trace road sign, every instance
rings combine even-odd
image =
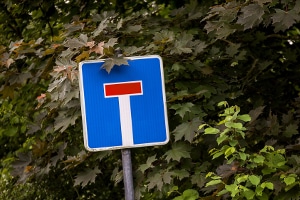
[[[162,62],[160,56],[147,56],[143,57],[127,57],[129,65],[115,66],[109,74],[101,68],[106,60],[88,61],[82,61],[79,66],[80,77],[79,81],[80,85],[81,106],[83,125],[84,143],[87,150],[92,151],[96,151],[159,145],[167,143],[169,139],[169,134],[166,107],[166,103]]]

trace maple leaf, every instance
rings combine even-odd
[[[81,61],[89,58],[89,52],[88,51],[84,51],[74,59],[79,63]]]
[[[118,66],[125,65],[129,65],[127,59],[122,57],[113,57],[115,58],[110,58],[106,59],[104,64],[102,65],[101,69],[104,68],[108,73],[109,74],[114,66],[116,65]]]
[[[97,44],[99,45],[93,46],[93,48],[89,51],[97,53],[98,54],[103,55],[103,49],[104,51],[103,45],[104,47],[104,42],[100,42],[100,43]]]
[[[254,0],[254,2],[256,2],[261,6],[262,6],[266,3],[270,3],[273,1],[271,0]]]
[[[288,125],[283,133],[283,136],[290,138],[294,135],[298,134],[298,125],[296,124],[291,124],[289,125]]]
[[[190,154],[191,146],[188,145],[183,142],[177,142],[179,143],[175,143],[172,145],[172,149],[168,151],[164,154],[166,157],[166,159],[169,163],[170,161],[171,160],[175,160],[179,162],[181,158],[190,158]]]
[[[108,19],[104,19],[104,21],[103,19],[97,28],[93,33],[94,37],[95,36],[99,35],[107,26],[108,24]]]
[[[173,130],[175,137],[175,141],[177,141],[184,137],[186,141],[192,142],[192,141],[194,137],[196,132],[197,132],[199,124],[201,124],[200,120],[198,118],[194,118],[192,121],[183,123],[176,127],[174,131]]]
[[[6,60],[5,66],[8,68],[9,68],[11,64],[15,62],[12,58],[10,58]]]
[[[205,173],[198,173],[196,174],[195,174],[191,176],[191,180],[192,184],[196,184],[199,188],[205,187],[204,186],[206,182]]]
[[[173,175],[179,179],[179,180],[183,180],[182,179],[190,176],[190,174],[187,170],[183,169],[179,169],[181,170],[175,170],[173,171]]]
[[[156,156],[155,154],[154,156],[148,157],[148,160],[147,158],[146,164],[141,164],[139,168],[139,170],[143,173],[148,169],[152,167],[153,165],[152,164],[156,159],[157,161]]]
[[[95,178],[98,176],[96,175],[102,172],[98,169],[98,167],[93,168],[95,169],[87,169],[84,171],[78,174],[75,179],[74,186],[79,185],[83,186],[82,187],[82,188],[86,186],[89,183],[93,183],[95,182]]]
[[[227,22],[226,23],[222,21],[221,22],[217,21],[207,21],[207,22],[204,28],[206,29],[208,33],[215,31],[216,36],[217,34],[217,39],[222,39],[228,37],[228,36],[236,31],[236,29],[231,25]]]
[[[118,38],[110,38],[108,42],[106,43],[105,43],[104,47],[108,48],[109,47],[113,47],[116,43],[117,45]]]
[[[94,47],[95,43],[95,41],[90,41],[92,42],[87,42],[85,46],[89,47],[90,49]]]
[[[287,12],[280,9],[275,9],[276,13],[273,14],[271,18],[275,27],[274,32],[284,31],[289,28],[294,24],[300,20],[300,17],[298,13],[294,10],[289,11]]]
[[[72,115],[68,115],[68,113],[64,112],[60,112],[58,117],[56,119],[55,117],[54,128],[55,131],[60,130],[60,132],[64,132],[70,125],[74,125],[77,119],[80,115],[80,112],[75,113]]]
[[[66,47],[75,48],[79,48],[85,46],[86,46],[88,38],[87,35],[83,34],[79,34],[81,35],[77,38],[68,39],[66,43],[65,44]]]
[[[237,24],[240,24],[244,26],[244,30],[251,28],[257,24],[262,21],[262,17],[264,13],[264,11],[263,7],[257,4],[249,4],[249,5],[242,8],[241,11],[242,14],[238,17]]]
[[[152,189],[156,186],[158,190],[162,191],[161,190],[163,185],[163,182],[162,177],[160,173],[156,173],[155,175],[151,176],[149,176],[148,181],[149,181],[148,188],[148,189]]]
[[[64,153],[64,149],[67,147],[67,143],[64,143],[60,145],[57,152],[57,155],[52,157],[50,160],[51,161],[51,165],[55,166],[58,161],[59,160],[63,159],[65,155]]]
[[[137,32],[141,30],[142,28],[142,26],[140,25],[131,25],[133,26],[128,26],[126,30],[128,32]]]
[[[10,85],[12,85],[16,83],[23,84],[27,82],[27,80],[33,77],[30,72],[27,72],[23,73],[17,74],[13,76],[12,77],[9,81]]]
[[[133,55],[133,54],[142,50],[143,50],[144,47],[141,47],[132,46],[124,48],[124,55],[128,56],[129,55]]]
[[[193,41],[192,43],[193,36],[192,34],[184,33],[180,35],[178,40],[175,41],[174,47],[170,52],[170,54],[177,54],[188,53],[192,53],[192,48],[191,50],[192,45]]]
[[[173,104],[175,105],[171,106],[171,109],[177,110],[176,111],[175,115],[176,114],[177,114],[183,119],[185,115],[187,112],[191,112],[190,107],[191,109],[194,105],[193,103],[187,102],[189,103],[179,104]]]
[[[164,182],[164,183],[169,184],[170,184],[172,180],[172,176],[174,175],[174,172],[170,172],[168,171],[164,173],[162,177]]]
[[[257,107],[256,109],[250,111],[249,114],[251,118],[250,124],[251,123],[255,122],[259,115],[262,114],[263,110],[264,110],[265,106],[259,106],[261,107]]]
[[[26,168],[31,163],[32,159],[32,154],[30,153],[25,153],[21,152],[23,153],[17,153],[18,159],[12,163],[12,167],[14,168],[12,171],[12,175],[15,176],[21,176]]]
[[[155,39],[153,40],[157,42],[164,43],[169,42],[174,40],[175,36],[174,32],[165,30],[163,30],[160,32],[155,33],[153,39]]]
[[[202,53],[200,52],[204,51],[204,49],[208,46],[205,42],[201,41],[196,41],[199,43],[195,46],[194,50],[195,52],[193,53],[197,54]]]

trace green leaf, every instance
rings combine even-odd
[[[172,200],[183,200],[185,199],[181,196],[177,196],[179,197],[176,197]]]
[[[219,145],[223,142],[228,139],[228,136],[226,134],[222,134],[217,138],[216,142],[217,140],[218,145]]]
[[[166,157],[166,159],[169,163],[170,161],[171,160],[175,160],[179,162],[181,158],[190,158],[190,154],[191,146],[183,142],[177,142],[172,145],[172,149],[168,151],[164,154]]]
[[[284,181],[287,186],[290,185],[294,184],[296,180],[295,177],[291,176],[287,176],[289,177],[285,177],[284,180]]]
[[[229,128],[233,128],[242,130],[243,128],[243,124],[241,123],[227,122],[226,121],[225,126]]]
[[[250,200],[254,199],[255,193],[253,190],[249,189],[243,192],[243,193],[247,200]]]
[[[223,180],[217,179],[216,180],[212,180],[206,183],[205,187],[216,185],[223,182],[221,181]]]
[[[262,188],[267,188],[271,190],[275,189],[274,188],[274,184],[270,182],[263,182],[261,185]]]
[[[262,164],[265,160],[265,157],[260,155],[256,155],[253,159],[253,163],[254,162],[258,164]]]
[[[252,182],[250,183],[256,186],[260,183],[261,177],[254,175],[250,175],[249,177],[249,181]]]
[[[240,176],[236,179],[237,183],[241,183],[247,181],[249,176],[250,175],[242,175]]]
[[[18,127],[16,126],[12,126],[14,127],[11,127],[6,130],[5,130],[4,134],[7,136],[11,137],[15,136],[18,132]]]
[[[227,107],[229,106],[227,101],[222,101],[218,103],[217,106],[220,107],[222,106]]]
[[[213,160],[221,156],[222,155],[224,155],[224,152],[222,151],[218,151],[220,152],[216,152],[214,153],[212,158]]]
[[[231,193],[231,197],[235,197],[239,192],[238,186],[236,184],[233,184],[229,185],[225,185],[225,189],[229,192]]]
[[[199,194],[196,190],[192,189],[188,189],[184,191],[182,195],[184,199],[185,200],[195,200],[199,198]]]
[[[239,152],[240,159],[244,161],[246,161],[246,160],[248,156],[248,154],[241,152]]]
[[[209,127],[204,130],[204,134],[216,134],[220,132],[220,130],[216,128],[210,127]]]
[[[79,185],[81,184],[83,188],[84,187],[89,183],[93,183],[95,182],[95,178],[98,176],[96,175],[102,172],[98,169],[98,167],[93,168],[95,169],[87,169],[84,171],[78,174],[75,179],[74,186]]]
[[[206,124],[201,124],[198,128],[198,130],[200,130],[206,126],[208,125]]]
[[[232,155],[235,151],[236,153],[236,151],[235,147],[231,147],[227,148],[224,154],[226,159],[227,157],[228,159],[228,156]]]
[[[251,121],[251,119],[250,115],[246,114],[242,115],[236,116],[238,117],[236,118],[245,122],[247,122]]]
[[[262,21],[263,20],[262,16],[264,15],[264,11],[263,7],[257,4],[249,4],[241,9],[241,13],[243,13],[238,17],[237,24],[240,24],[244,26],[244,30],[252,28]]]

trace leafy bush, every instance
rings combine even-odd
[[[5,170],[11,170],[13,177],[6,175],[0,180],[5,182],[3,191],[15,192],[16,196],[28,187],[27,198],[44,198],[43,193],[54,199],[123,199],[122,170],[119,151],[93,153],[84,151],[78,85],[78,62],[89,59],[109,58],[105,69],[113,73],[114,67],[122,67],[123,60],[115,59],[115,49],[122,48],[124,56],[157,54],[163,57],[171,140],[166,146],[132,149],[136,199],[212,199],[231,198],[286,199],[299,196],[299,158],[297,154],[299,149],[298,127],[300,114],[298,57],[300,53],[299,44],[300,1],[255,0],[251,1],[191,1],[176,9],[176,1],[136,2],[126,1],[122,4],[116,3],[111,6],[95,1],[42,1],[31,5],[29,1],[25,0],[23,4],[5,2],[1,9],[3,24],[7,23],[0,38],[13,38],[13,41],[1,40],[0,55],[0,108],[1,124],[0,131],[2,160],[10,160],[1,166]],[[123,13],[113,12],[104,12],[102,8],[113,8],[118,11],[127,10]],[[135,4],[146,9],[140,11],[127,9]],[[225,111],[216,106],[219,102],[226,106]],[[243,114],[238,106],[229,107],[228,104],[242,106]],[[23,184],[13,188],[14,183]],[[49,9],[54,12],[44,13]]]

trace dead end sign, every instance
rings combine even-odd
[[[98,151],[116,149],[161,145],[166,144],[169,140],[169,133],[166,106],[166,101],[164,83],[164,76],[161,56],[151,55],[153,56],[133,57],[127,57],[129,66],[115,66],[109,74],[101,68],[106,60],[84,61],[79,64],[79,70],[80,76],[79,80],[82,116],[83,125],[84,143],[87,150],[92,151]]]

